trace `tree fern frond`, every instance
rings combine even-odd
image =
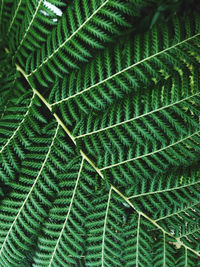
[[[110,37],[119,33],[120,28],[130,26],[126,20],[125,15],[128,11],[128,2],[123,3],[124,8],[122,8],[122,2],[119,0],[115,1],[107,0],[97,2],[92,0],[82,1],[76,0],[69,5],[66,11],[62,16],[58,23],[57,27],[53,30],[51,36],[48,40],[46,46],[43,46],[41,50],[35,52],[35,55],[31,55],[30,59],[26,67],[27,77],[33,81],[34,76],[42,85],[46,84],[47,80],[52,81],[52,77],[48,75],[50,71],[55,76],[61,76],[63,72],[66,73],[71,69],[78,68],[80,62],[86,62],[91,56],[92,48],[103,48],[102,44],[112,40]],[[126,13],[123,16],[122,12]],[[88,49],[88,44],[91,48]]]
[[[25,97],[18,99],[18,103],[13,104],[8,106],[5,111],[0,121],[1,130],[0,155],[1,161],[0,166],[1,174],[1,179],[7,182],[14,179],[14,170],[19,171],[20,160],[25,159],[26,147],[30,144],[29,139],[32,136],[39,133],[40,129],[38,123],[45,122],[45,118],[39,113],[38,107],[40,104],[36,95],[28,93],[23,96]],[[16,112],[19,114],[16,116]]]
[[[199,154],[199,90],[197,86],[190,86],[187,92],[177,95],[176,90],[178,83],[171,84],[167,79],[165,84],[162,88],[162,94],[159,94],[161,85],[158,83],[153,89],[136,92],[133,96],[129,96],[122,102],[118,103],[101,116],[92,114],[78,123],[75,130],[80,133],[75,138],[77,144],[96,159],[99,169],[107,171],[105,176],[113,177],[114,180],[116,175],[121,184],[132,183],[132,175],[141,179],[142,176],[149,177],[148,170],[157,172],[161,172],[167,169],[169,165],[186,164],[189,157],[193,161],[198,160]],[[124,182],[116,173],[123,172]],[[143,105],[144,99],[147,104]]]
[[[11,65],[11,61],[9,56],[3,51],[0,54],[0,93],[1,91],[0,100],[0,118],[2,117],[8,104],[10,101],[14,96],[17,97],[16,92],[18,90],[14,90],[15,84],[17,77],[16,69],[13,69]]]
[[[155,194],[171,192],[178,190],[190,190],[190,187],[195,186],[193,187],[198,187],[199,181],[199,167],[198,169],[199,162],[197,161],[196,165],[192,165],[188,168],[189,167],[181,167],[174,169],[173,168],[170,172],[166,173],[162,176],[160,174],[156,175],[152,178],[150,184],[149,181],[144,179],[142,180],[138,180],[136,181],[137,183],[130,187],[126,189],[126,196],[127,196],[129,200],[146,196],[153,194],[154,195]],[[137,187],[134,185],[138,185]]]
[[[174,71],[174,65],[177,68],[186,70],[189,74],[188,65],[191,65],[193,59],[190,54],[193,52],[185,45],[199,39],[199,30],[185,22],[181,21],[179,22],[183,25],[180,30],[184,36],[178,40],[174,40],[174,35],[171,29],[178,27],[176,24],[170,24],[161,32],[160,27],[156,25],[155,29],[159,37],[155,41],[154,30],[148,33],[148,38],[144,41],[145,35],[142,34],[128,40],[127,40],[125,48],[123,43],[105,51],[92,62],[83,70],[70,75],[71,77],[64,81],[63,90],[61,95],[61,99],[55,99],[52,105],[58,107],[62,104],[67,105],[68,110],[72,105],[77,107],[81,112],[89,113],[90,109],[97,110],[105,109],[107,105],[111,105],[115,100],[117,98],[122,98],[125,94],[135,92],[141,85],[142,87],[152,85],[152,79],[163,80],[168,75],[173,75]],[[188,54],[188,58],[183,60],[171,55],[178,46],[181,50]],[[99,65],[103,66],[107,65],[103,72],[98,67]],[[143,44],[148,42],[149,44],[148,48],[142,48]],[[194,23],[198,26],[199,20],[196,16]],[[166,42],[165,31],[170,32]],[[152,49],[156,44],[159,48],[159,51]],[[198,65],[198,60],[196,57],[195,61]],[[141,51],[138,51],[137,47],[140,47]],[[119,66],[117,60],[121,62]],[[96,64],[98,59],[100,63]],[[112,53],[113,49],[116,53]],[[198,46],[195,47],[199,50]]]
[[[37,2],[33,1],[27,2],[25,13],[25,17],[21,26],[19,30],[19,35],[13,35],[14,39],[10,41],[10,51],[13,52],[13,58],[17,57],[21,65],[24,66],[24,59],[27,58],[30,53],[38,48],[40,48],[43,41],[45,41],[52,28],[52,26],[56,25],[57,16],[45,5],[45,1],[41,0]],[[47,1],[50,3],[54,3],[54,1]],[[16,36],[18,38],[16,41]]]
[[[198,10],[184,11],[189,5],[182,1],[170,3],[142,0],[69,0],[65,1],[53,0],[38,0],[24,1],[0,0],[0,195],[0,266],[36,266],[76,266],[117,266],[188,266],[195,267],[200,265],[200,196],[200,171],[199,167],[200,143],[200,85],[199,81],[200,49],[200,19],[197,0],[191,0],[191,6]]]
[[[190,252],[190,250],[182,248],[179,248],[179,252],[176,258],[177,260],[175,264],[177,264],[175,265],[179,267],[182,266],[199,266],[199,261],[198,257],[194,255],[194,254]]]
[[[22,0],[16,1],[18,0],[10,1],[12,2],[5,0],[2,6],[3,20],[2,30],[4,37],[5,38],[6,38],[11,34],[16,31],[17,27],[18,24],[21,23],[23,15],[25,8],[25,2],[27,1]]]
[[[99,169],[104,172],[105,176],[110,177],[111,181],[115,183],[120,184],[124,186],[128,183],[133,183],[133,178],[130,177],[141,179],[150,179],[153,172],[155,174],[156,172],[161,173],[165,172],[169,167],[176,166],[187,165],[188,160],[194,161],[199,159],[199,148],[195,148],[199,146],[199,141],[196,145],[194,142],[194,146],[188,149],[188,140],[193,139],[194,136],[199,140],[199,131],[198,131],[181,138],[181,139],[166,146],[167,147],[158,148],[153,151],[142,154],[135,155],[133,158],[130,154],[126,155],[131,157],[123,160],[121,155],[118,162],[113,164],[105,166]],[[109,154],[108,151],[105,155],[105,163],[109,162]],[[114,161],[113,162],[117,159],[113,153],[110,159]],[[136,147],[136,151],[139,153],[139,147]],[[144,151],[148,149],[147,145]],[[119,171],[121,174],[119,177]],[[168,162],[167,164],[166,159]]]
[[[19,0],[21,1],[14,1],[14,2],[12,10],[12,14],[9,24],[8,29],[8,33],[6,34],[9,34],[11,30],[16,19],[17,19],[18,13],[20,11],[20,7],[21,9],[23,5],[23,0]]]
[[[122,201],[111,188],[108,190],[106,189],[107,194],[104,193],[103,196],[99,191],[99,197],[95,199],[92,204],[92,208],[87,218],[86,226],[88,230],[87,244],[86,249],[86,265],[101,266],[99,265],[108,266],[121,266],[122,262],[121,260],[122,258],[121,247],[123,243],[122,232],[122,226],[125,219]]]
[[[173,133],[168,129],[165,121],[162,128],[161,122],[162,118],[160,119],[161,115],[165,115],[162,111],[168,112],[166,111],[172,110],[185,117],[186,120],[187,116],[186,110],[194,111],[198,116],[199,114],[198,107],[200,91],[199,93],[197,88],[195,93],[193,86],[189,95],[186,95],[186,92],[183,92],[184,95],[175,95],[174,88],[178,85],[175,83],[170,85],[167,80],[165,87],[159,84],[153,88],[151,94],[148,90],[144,92],[143,91],[137,92],[133,95],[128,95],[127,99],[125,97],[123,102],[117,103],[109,109],[101,116],[94,116],[94,112],[89,114],[88,118],[83,117],[81,124],[78,124],[74,130],[73,134],[77,140],[93,135],[97,136],[101,134],[106,134],[106,132],[111,130],[116,131],[120,128],[124,130],[123,125],[134,125],[134,122],[143,118],[144,119],[150,117],[168,134],[173,137]],[[140,105],[143,100],[148,100],[148,105]],[[180,107],[186,112],[181,113]],[[162,94],[159,95],[160,90],[162,90]],[[172,89],[167,86],[173,86]]]
[[[69,145],[62,145],[62,138],[63,133],[59,126],[54,124],[53,129],[49,128],[48,133],[49,137],[44,139],[43,137],[32,138],[33,142],[28,150],[30,154],[27,154],[25,159],[22,163],[20,174],[18,182],[11,185],[13,189],[7,199],[4,199],[1,204],[1,223],[1,243],[0,256],[1,264],[10,264],[8,263],[15,264],[20,261],[23,261],[24,255],[24,251],[29,251],[34,247],[37,234],[41,227],[44,220],[47,216],[48,210],[51,206],[51,199],[53,199],[58,191],[58,181],[56,181],[56,176],[64,169],[62,165],[68,163],[70,155],[73,151]],[[60,157],[61,152],[65,152],[66,159]],[[59,160],[56,162],[56,158]],[[11,257],[7,255],[12,255]]]
[[[86,216],[88,212],[88,208],[91,208],[90,198],[94,193],[94,187],[95,183],[90,180],[94,174],[94,172],[89,165],[85,161],[79,157],[74,159],[67,165],[66,172],[59,177],[61,190],[58,194],[48,215],[48,220],[45,224],[42,235],[39,239],[38,248],[34,259],[35,265],[44,266],[55,266],[59,265],[66,266],[69,264],[76,264],[76,259],[81,259],[81,256],[84,255],[84,239],[86,235],[85,224]]]
[[[168,266],[175,266],[175,256],[173,252],[174,252],[172,245],[173,244],[169,244],[170,242],[165,234],[161,233],[159,233],[158,237],[157,242],[154,243],[154,248],[153,246],[154,254],[152,266],[160,266],[160,264],[162,264]],[[185,250],[184,252],[183,250],[183,256],[184,254]]]
[[[165,230],[169,232],[173,230],[174,234],[177,236],[181,235],[182,228],[185,229],[184,226],[183,221],[189,223],[194,224],[198,224],[199,220],[197,216],[197,213],[199,209],[199,198],[198,200],[199,190],[197,185],[195,188],[191,187],[180,190],[178,190],[171,192],[169,191],[161,193],[156,193],[151,197],[140,197],[131,201],[137,208],[145,210],[147,214],[163,227]]]
[[[152,225],[148,222],[139,214],[139,215],[134,214],[127,219],[127,223],[124,228],[124,233],[123,235],[125,240],[124,245],[124,252],[125,266],[153,266],[152,247],[153,242],[153,238],[151,233],[152,229]]]

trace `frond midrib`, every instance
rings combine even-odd
[[[154,194],[169,192],[176,190],[177,190],[188,187],[195,185],[200,183],[200,181],[196,181],[198,182],[195,182],[188,184],[180,186],[170,188],[161,190],[153,191],[139,194],[128,197],[129,201],[131,199],[138,198],[140,197],[149,195]]]

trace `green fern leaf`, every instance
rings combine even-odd
[[[58,182],[56,183],[55,177],[64,170],[63,164],[69,161],[73,149],[68,146],[63,146],[62,143],[63,133],[59,126],[54,124],[52,129],[48,126],[49,137],[44,138],[43,136],[35,138],[31,138],[32,142],[28,149],[29,155],[28,153],[22,163],[18,182],[13,182],[11,185],[11,191],[7,198],[4,199],[1,204],[1,223],[1,245],[0,254],[1,264],[11,264],[15,265],[18,261],[23,261],[24,255],[24,251],[30,251],[35,245],[35,241],[38,233],[48,213],[48,210],[51,206],[51,199],[53,199],[58,191]],[[60,158],[60,155],[65,151],[65,158]],[[41,146],[45,143],[45,147]],[[10,258],[9,255],[13,255]]]
[[[119,34],[119,30],[123,27],[128,27],[129,25],[124,16],[122,16],[122,12],[127,13],[128,11],[127,1],[123,4],[125,8],[121,8],[121,0],[114,1],[108,0],[101,1],[87,0],[82,1],[78,0],[73,2],[68,7],[65,14],[63,14],[57,26],[48,40],[47,45],[42,47],[42,50],[36,51],[34,55],[31,55],[27,62],[26,71],[28,73],[27,77],[32,81],[34,76],[43,86],[47,85],[46,80],[52,82],[52,76],[49,75],[50,72],[56,76],[62,77],[62,73],[68,73],[70,69],[78,68],[78,62],[87,62],[91,55],[90,51],[84,47],[88,45],[92,48],[103,48],[103,43],[111,41],[111,36],[114,35]]]
[[[25,267],[92,266],[113,267],[166,266],[199,266],[200,258],[200,216],[200,171],[199,167],[200,145],[200,89],[199,84],[200,44],[200,18],[198,12],[198,2],[196,6],[197,12],[184,10],[186,5],[181,0],[173,4],[142,0],[77,0],[65,1],[51,0],[47,1],[39,0],[23,1],[1,0],[0,5],[0,194],[0,267],[19,266]],[[173,14],[168,11],[172,5]]]

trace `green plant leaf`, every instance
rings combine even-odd
[[[23,1],[1,0],[0,6],[0,193],[0,267],[28,266],[41,267],[75,266],[118,267],[147,266],[151,267],[168,266],[199,266],[200,258],[200,196],[200,171],[199,167],[200,145],[200,56],[200,19],[198,8],[189,10],[184,0],[178,1],[116,0],[73,0],[65,1],[51,0],[47,1],[39,0]],[[192,8],[196,0],[191,0]]]

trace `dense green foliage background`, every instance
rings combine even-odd
[[[70,0],[66,1],[50,0],[48,2],[62,11],[61,17],[42,0],[0,0],[0,199],[0,267],[17,266],[56,266],[173,266],[200,266],[200,195],[200,156],[200,91],[199,87],[200,67],[200,5],[198,0]]]

